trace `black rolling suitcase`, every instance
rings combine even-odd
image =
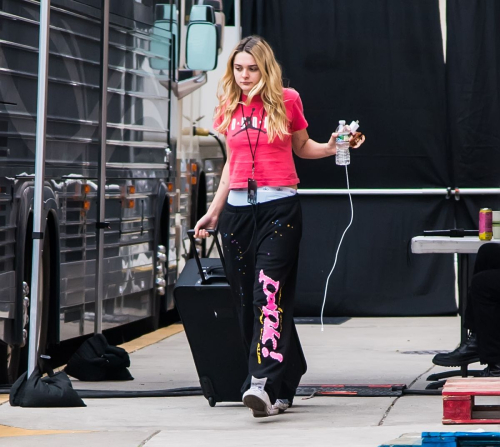
[[[216,402],[234,402],[241,401],[241,388],[248,374],[248,362],[239,325],[237,312],[232,299],[229,285],[226,278],[224,261],[220,245],[216,233],[214,235],[220,259],[208,258],[200,259],[194,247],[194,230],[188,230],[195,257],[187,262],[174,289],[174,299],[187,336],[204,395],[211,406],[215,406]]]

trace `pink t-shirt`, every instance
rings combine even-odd
[[[264,109],[262,100],[260,96],[255,96],[249,106],[243,106],[244,119],[241,104],[234,112],[225,135],[231,152],[230,169],[230,189],[247,188],[248,178],[252,177],[252,155],[249,145],[249,138],[255,154],[255,177],[258,187],[265,186],[287,186],[299,183],[293,159],[292,150],[291,135],[285,135],[282,140],[277,135],[272,143],[268,143],[267,132],[267,116],[264,112],[264,123],[262,119]],[[284,88],[283,93],[287,116],[289,120],[289,132],[292,133],[307,128],[308,124],[303,113],[303,106],[298,92],[292,89]],[[214,122],[214,129],[222,122],[222,116]],[[246,96],[242,96],[242,101],[246,101]],[[245,120],[249,124],[245,130]],[[258,145],[255,152],[258,137]]]

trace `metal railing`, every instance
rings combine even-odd
[[[500,195],[500,188],[416,188],[404,188],[402,189],[298,189],[298,193],[302,195],[312,195],[316,196],[323,195],[343,195],[347,194],[358,195],[443,195],[449,198],[454,195],[457,201],[460,195]]]

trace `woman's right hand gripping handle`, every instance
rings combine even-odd
[[[208,213],[201,217],[194,228],[195,232],[195,238],[206,238],[210,236],[207,230],[212,230],[216,228],[218,220],[218,215],[213,215]]]

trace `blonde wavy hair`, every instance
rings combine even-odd
[[[250,91],[245,105],[249,105],[254,96],[260,95],[263,102],[265,111],[268,117],[267,129],[268,141],[272,142],[276,136],[282,140],[285,135],[291,135],[288,130],[290,122],[287,117],[283,94],[282,71],[275,58],[273,51],[267,42],[259,36],[251,36],[241,40],[233,50],[228,60],[225,74],[219,82],[217,97],[220,101],[215,113],[215,121],[222,116],[222,121],[216,130],[222,133],[227,130],[233,114],[240,102],[242,90],[235,81],[234,72],[234,59],[238,53],[245,52],[253,56],[262,76],[259,82]]]

